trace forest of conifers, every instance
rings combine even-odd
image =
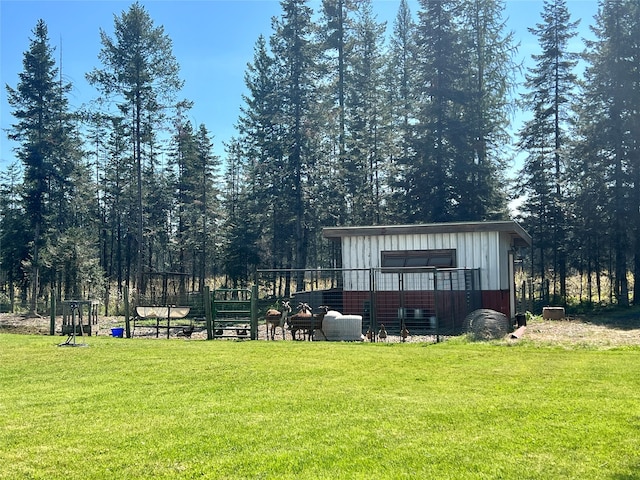
[[[377,20],[372,0],[322,0],[314,11],[305,0],[281,0],[281,14],[273,19],[271,35],[258,37],[245,74],[246,91],[234,138],[225,145],[224,159],[213,154],[213,132],[189,122],[190,101],[179,96],[183,81],[170,39],[139,2],[114,17],[113,36],[101,31],[101,49],[86,77],[99,93],[91,107],[72,111],[66,98],[72,86],[60,76],[44,19],[37,23],[25,48],[23,71],[7,89],[13,123],[7,134],[16,144],[16,163],[2,171],[0,205],[0,272],[2,303],[18,301],[35,309],[35,302],[53,293],[59,298],[104,297],[106,290],[144,289],[145,273],[179,272],[187,275],[189,290],[200,290],[212,280],[231,287],[246,284],[256,268],[339,267],[339,252],[320,235],[324,226],[398,224],[509,219],[509,200],[521,199],[516,218],[533,237],[533,245],[523,262],[525,275],[547,284],[555,300],[628,304],[640,295],[640,217],[640,3],[636,0],[601,0],[593,24],[593,40],[584,41],[581,51],[569,50],[578,28],[564,0],[544,0],[538,21],[531,19],[530,31],[538,38],[539,52],[524,73],[515,60],[518,45],[505,25],[503,0],[421,0],[415,13],[403,0],[389,28]],[[523,160],[514,182],[505,178],[514,146]],[[527,117],[520,130],[512,133],[510,123],[517,108]]]

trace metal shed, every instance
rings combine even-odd
[[[368,290],[372,287],[360,278],[349,278],[350,271],[360,269],[400,270],[413,268],[450,269],[471,269],[479,271],[482,307],[500,311],[513,319],[515,315],[516,301],[515,295],[514,262],[517,248],[531,246],[531,237],[520,225],[512,221],[494,221],[490,222],[466,222],[354,227],[332,227],[323,229],[323,236],[340,242],[345,294],[350,290],[354,292]],[[421,282],[419,287],[404,285],[405,289],[430,289]],[[382,288],[393,289],[398,287],[392,282]]]

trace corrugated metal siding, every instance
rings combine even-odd
[[[512,240],[511,236],[503,232],[500,235],[499,259],[500,271],[500,290],[510,290],[510,282],[514,282],[515,279],[509,279],[509,252],[512,248]]]
[[[343,268],[348,269],[379,268],[381,263],[381,251],[411,250],[456,249],[457,260],[457,268],[479,268],[481,277],[481,289],[486,290],[501,290],[509,288],[508,269],[508,252],[511,247],[510,237],[505,234],[501,235],[497,232],[461,232],[459,233],[413,234],[400,235],[352,236],[342,237],[342,246]]]
[[[342,237],[342,265],[345,270],[343,274],[344,289],[352,291],[370,291],[370,286],[369,277],[355,271],[357,268],[370,268],[360,266],[371,263],[371,245],[366,242],[360,237]]]
[[[480,268],[481,284],[481,289],[498,289],[499,273],[497,270],[499,268],[498,257],[499,248],[497,232],[464,232],[449,235],[451,243],[450,248],[455,248],[457,256],[457,266],[461,268]]]

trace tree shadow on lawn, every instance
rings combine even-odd
[[[640,329],[640,306],[635,306],[626,308],[620,307],[606,307],[598,311],[587,313],[583,313],[569,316],[570,318],[587,323],[614,329],[624,330],[626,331]]]

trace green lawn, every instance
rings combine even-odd
[[[299,478],[534,479],[640,478],[640,348],[602,350],[541,348],[524,343],[513,346],[465,343],[459,340],[437,344],[374,344],[157,340],[90,337],[87,348],[56,347],[63,337],[7,335],[0,335],[0,478],[81,479],[171,478]]]

